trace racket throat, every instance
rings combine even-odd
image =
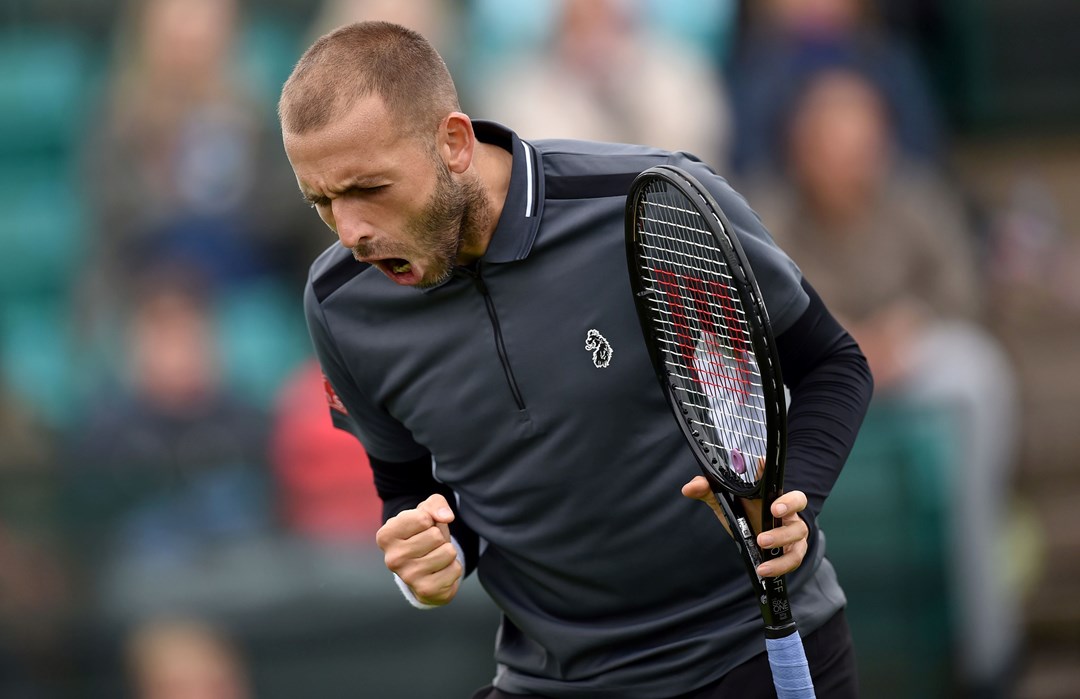
[[[752,573],[756,576],[760,585],[764,588],[766,580],[757,574],[757,569],[763,562],[763,558],[760,550],[756,543],[755,537],[747,519],[745,516],[734,516],[729,518],[729,522],[734,522],[734,535],[737,539],[743,549],[744,548],[751,562]]]
[[[754,537],[752,530],[746,517],[740,516],[736,518],[735,522],[739,537],[743,542],[753,562],[755,569],[763,562],[761,554]]]

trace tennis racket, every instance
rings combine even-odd
[[[762,578],[755,573],[758,565],[783,553],[781,549],[760,550],[740,498],[763,498],[761,531],[780,526],[769,510],[782,489],[786,441],[786,407],[776,347],[760,292],[741,246],[719,206],[697,180],[679,168],[658,165],[643,172],[633,182],[626,206],[626,247],[631,284],[643,334],[655,370],[675,416],[725,516],[755,590],[765,626],[766,645],[776,693],[780,699],[815,697],[805,654],[787,596],[784,577]]]

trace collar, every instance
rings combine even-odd
[[[535,239],[543,207],[544,185],[539,154],[532,145],[522,140],[511,130],[495,122],[476,120],[472,123],[478,140],[501,147],[511,152],[513,159],[510,181],[506,197],[497,226],[481,259],[486,263],[505,263],[527,258]]]

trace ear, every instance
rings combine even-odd
[[[453,172],[459,174],[465,172],[470,167],[474,152],[476,140],[471,120],[468,116],[460,112],[452,112],[445,118],[440,126],[440,150],[449,169]]]

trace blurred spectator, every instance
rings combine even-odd
[[[48,472],[52,466],[54,456],[51,446],[51,435],[35,418],[35,417],[3,383],[4,378],[0,377],[0,445],[4,445],[0,452],[0,475],[25,472]]]
[[[131,0],[119,20],[104,104],[83,148],[88,192],[97,216],[94,226],[100,242],[88,252],[89,287],[103,314],[129,291],[133,272],[153,261],[171,260],[191,266],[210,287],[240,284],[269,270],[305,264],[293,259],[297,248],[315,254],[311,239],[296,236],[313,228],[289,229],[297,208],[285,194],[296,196],[295,180],[282,174],[279,136],[271,129],[237,57],[238,34],[243,21],[237,0]]]
[[[965,484],[948,492],[955,508],[950,542],[954,608],[957,614],[959,673],[966,687],[995,688],[1011,667],[1017,643],[1017,599],[1004,585],[1008,563],[999,550],[1016,450],[1016,390],[1012,367],[996,341],[977,322],[983,290],[963,216],[941,182],[923,169],[907,167],[897,158],[885,97],[865,76],[847,70],[826,70],[808,81],[792,115],[788,137],[788,180],[748,195],[764,222],[863,348],[876,378],[876,401],[902,401],[944,415],[955,438],[955,474],[945,474],[946,481]]]
[[[509,53],[540,44],[554,31],[564,0],[531,0],[527,3],[509,3],[504,0],[467,0],[464,4],[469,37],[470,71],[484,72],[485,66],[501,64]],[[735,30],[739,4],[737,0],[632,0],[635,11],[650,31],[666,35],[670,40],[690,46],[719,66],[729,54]]]
[[[635,0],[643,5],[649,26],[664,32],[681,43],[690,43],[719,66],[726,60],[732,47],[738,12],[738,0],[712,0],[703,3],[699,0]]]
[[[305,47],[324,34],[342,26],[356,22],[374,20],[386,21],[408,27],[423,34],[435,46],[449,63],[454,54],[459,40],[457,29],[459,17],[452,4],[439,0],[411,0],[405,3],[398,0],[324,0],[308,31],[308,40],[303,43]]]
[[[148,622],[132,631],[128,640],[126,652],[131,681],[136,699],[247,699],[254,696],[250,676],[240,652],[221,632],[209,625],[195,620],[173,619]]]
[[[508,58],[478,89],[474,116],[500,120],[526,138],[574,138],[616,142],[643,143],[659,147],[689,151],[714,164],[726,157],[729,122],[724,81],[709,58],[688,44],[676,42],[645,25],[640,6],[629,0],[563,0],[549,45]]]
[[[211,317],[202,299],[183,283],[160,272],[138,295],[130,320],[124,364],[130,370],[127,387],[96,397],[92,412],[76,422],[75,449],[71,452],[72,489],[78,529],[88,538],[87,553],[103,552],[128,560],[183,562],[211,547],[263,534],[272,528],[266,471],[266,418],[258,411],[233,397],[220,381]]]
[[[316,361],[308,360],[288,381],[282,392],[276,408],[271,453],[283,523],[289,530],[315,541],[351,541],[374,546],[374,535],[381,523],[382,504],[376,493],[366,453],[356,439],[334,427],[328,413],[325,380]]]
[[[1080,312],[1080,239],[1070,230],[1063,211],[1062,203],[1049,185],[1048,179],[1017,163],[1015,174],[1007,192],[995,202],[989,233],[989,258],[987,266],[995,284],[998,297],[1003,302],[1018,298],[1043,299],[1072,313]]]
[[[47,681],[49,677],[71,607],[71,583],[60,532],[58,475],[50,435],[18,401],[0,385],[0,695],[10,681]]]
[[[461,38],[461,14],[455,3],[448,3],[443,0],[410,0],[406,3],[399,0],[323,0],[318,11],[309,25],[296,57],[308,46],[321,36],[335,29],[355,22],[376,20],[389,22],[410,28],[422,34],[434,45],[451,69],[473,47],[465,45]]]
[[[897,37],[890,35],[874,21],[873,0],[765,0],[759,3],[745,3],[749,25],[731,69],[731,91],[737,137],[733,142],[732,164],[736,172],[744,174],[777,167],[785,155],[779,150],[785,117],[805,77],[824,68],[846,68],[864,72],[882,94],[895,130],[896,144],[908,157],[933,161],[940,157],[942,146],[942,122],[939,107],[912,51]]]

